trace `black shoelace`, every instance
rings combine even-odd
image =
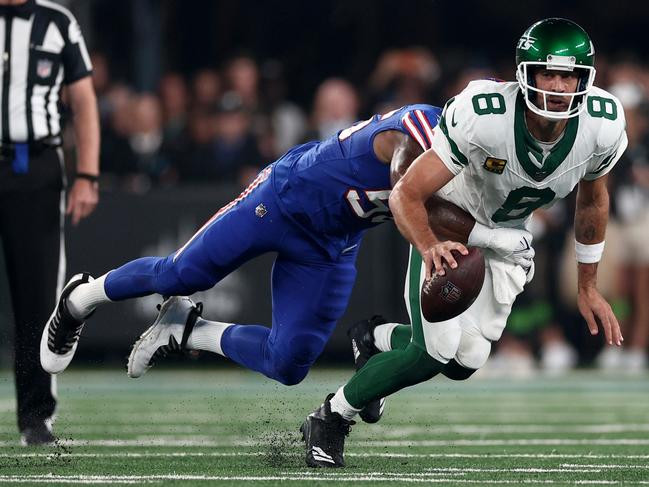
[[[171,354],[178,354],[182,353],[182,347],[176,340],[172,335],[170,338],[169,344],[159,347],[154,353],[149,361],[149,366],[152,366],[156,364],[158,360],[163,359],[167,357]]]
[[[352,425],[356,423],[354,421],[348,422],[341,418],[340,419],[336,418],[325,422],[325,429],[328,442],[332,449],[337,452],[342,452],[344,445],[344,438],[349,435],[352,429]]]
[[[60,354],[67,354],[74,346],[78,342],[84,323],[80,323],[69,315],[68,310],[62,310],[62,305],[60,305],[48,330],[48,346],[53,353]]]

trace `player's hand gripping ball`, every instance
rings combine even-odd
[[[483,284],[485,272],[485,261],[482,251],[476,247],[468,247],[469,254],[463,255],[456,251],[452,251],[458,265],[454,270],[444,263],[445,275],[441,276],[435,273],[431,279],[424,280],[421,290],[421,308],[424,318],[430,322],[438,322],[448,320],[459,315],[471,306],[479,294]]]

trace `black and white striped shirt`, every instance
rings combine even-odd
[[[61,129],[58,103],[62,83],[70,84],[91,74],[92,66],[78,23],[68,10],[52,1],[44,0],[27,0],[26,3],[11,7],[0,7],[0,52],[2,56],[0,67],[0,141],[5,142],[27,142],[60,135]]]

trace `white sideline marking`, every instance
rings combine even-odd
[[[557,453],[547,454],[474,454],[452,453],[386,453],[382,452],[366,453],[347,452],[344,456],[352,458],[455,458],[478,459],[507,459],[514,458],[537,459],[603,459],[642,460],[649,459],[649,454],[641,455],[601,454],[561,454]],[[50,453],[0,453],[0,458],[51,458],[56,459],[71,458],[183,458],[204,457],[208,458],[229,457],[268,457],[268,452],[141,452],[101,453],[67,453],[58,451]],[[649,466],[637,465],[578,465],[564,464],[570,466],[601,468],[649,468]],[[288,452],[286,456],[302,457],[304,452]]]
[[[437,435],[454,433],[465,434],[492,434],[515,433],[611,433],[638,432],[649,432],[649,423],[627,424],[613,423],[615,424],[594,424],[568,425],[558,424],[554,425],[532,424],[475,425],[467,424],[426,427],[426,432],[432,435]],[[401,437],[414,434],[421,434],[421,427],[414,426],[408,427],[398,427],[381,426],[372,428],[374,432],[385,437]]]
[[[640,423],[636,424],[623,424],[549,425],[533,424],[474,425],[468,424],[445,426],[426,426],[426,432],[431,435],[461,434],[470,435],[521,433],[531,434],[536,433],[587,433],[599,434],[608,433],[649,432],[649,423]],[[112,434],[139,434],[144,435],[153,434],[178,435],[182,434],[205,433],[198,437],[210,439],[217,435],[221,438],[240,438],[241,436],[229,435],[229,428],[206,424],[195,424],[191,425],[175,423],[148,425],[127,425],[77,423],[65,427],[65,433],[69,435]],[[391,427],[378,425],[373,427],[373,437],[400,438],[421,434],[421,427],[412,426],[404,427]]]
[[[472,440],[406,440],[402,441],[396,440],[356,441],[353,446],[380,447],[391,447],[438,446],[534,446],[543,445],[547,446],[576,445],[603,445],[607,446],[622,445],[649,445],[649,439],[627,439],[623,438],[615,439],[562,439],[556,438],[552,439],[530,438],[532,439]]]
[[[425,469],[425,472],[410,473],[400,472],[354,472],[355,474],[363,476],[386,476],[391,477],[398,476],[425,477],[444,474],[447,475],[464,475],[467,473],[566,473],[601,473],[601,471],[590,469],[533,468],[534,467],[526,468],[496,469],[492,468],[459,468],[449,467],[447,468],[431,468]],[[343,476],[350,474],[346,472],[319,472],[315,473],[305,472],[301,475],[316,476]],[[282,474],[289,475],[294,472],[282,472]]]
[[[567,468],[582,468],[605,469],[620,469],[624,468],[645,469],[649,469],[649,465],[632,465],[628,464],[620,465],[614,465],[606,464],[602,465],[590,464],[562,464],[559,466]]]
[[[398,481],[416,483],[455,483],[478,484],[565,484],[581,485],[590,484],[617,485],[624,482],[619,481],[597,480],[576,480],[578,481],[524,479],[510,480],[480,479],[482,480],[451,478],[427,477],[415,477],[406,475],[398,476],[362,475],[355,476],[347,474],[337,475],[309,474],[299,474],[268,476],[217,476],[195,475],[135,475],[127,476],[109,475],[105,476],[97,475],[79,475],[61,476],[48,474],[50,475],[27,475],[23,476],[11,475],[0,475],[0,483],[12,482],[17,483],[63,483],[86,484],[103,484],[107,483],[120,484],[146,483],[169,481],[297,481],[314,480],[336,482],[346,481],[351,482],[370,481],[393,482]],[[649,481],[634,481],[634,484],[649,484]]]
[[[551,439],[539,438],[530,438],[528,439],[454,440],[362,440],[354,442],[354,447],[418,447],[473,446],[568,446],[588,445],[607,446],[642,446],[649,445],[649,439],[625,438],[601,439],[567,439],[555,438]],[[169,437],[165,438],[157,437],[144,437],[135,439],[95,440],[72,440],[66,439],[60,440],[60,445],[66,446],[143,447],[165,446],[182,447],[213,447],[258,446],[264,440],[237,440],[226,442],[207,439],[198,439],[194,437],[182,438]],[[0,441],[0,447],[13,447],[17,446],[17,441]]]

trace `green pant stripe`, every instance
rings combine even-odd
[[[422,263],[422,257],[415,248],[411,246],[409,269],[409,301],[411,313],[412,341],[417,345],[425,349],[425,343],[423,333],[423,328],[420,310],[420,283]]]

